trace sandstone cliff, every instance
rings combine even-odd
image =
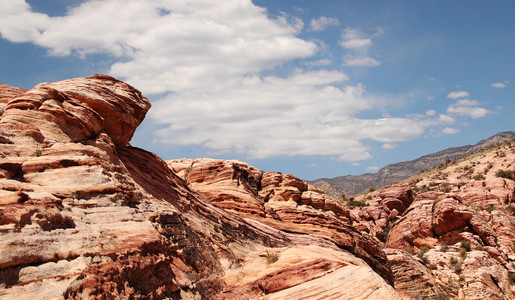
[[[152,153],[130,146],[129,141],[150,107],[148,100],[135,88],[108,76],[95,75],[89,77],[41,84],[28,91],[1,85],[0,91],[0,299],[117,299],[236,299],[405,299],[410,298],[392,287],[397,280],[379,240],[356,229],[365,227],[343,206],[317,189],[290,175],[263,172],[238,161],[180,160],[166,163]]]

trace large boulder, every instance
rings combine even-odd
[[[43,83],[24,93],[18,95],[8,101],[0,123],[4,131],[38,132],[30,134],[39,138],[41,142],[75,142],[92,138],[102,131],[108,134],[115,145],[124,146],[128,144],[136,128],[141,122],[150,107],[150,103],[138,90],[123,82],[105,75],[94,75],[89,77],[72,79],[51,83]]]

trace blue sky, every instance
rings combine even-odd
[[[153,106],[130,144],[154,152],[164,159],[207,157],[242,160],[266,171],[281,171],[306,179],[372,172],[387,164],[408,160],[450,147],[473,144],[498,132],[514,130],[515,36],[514,1],[372,1],[180,0],[83,0],[1,0],[0,5],[0,82],[29,89],[38,83],[102,73],[109,74],[132,84],[148,97]]]

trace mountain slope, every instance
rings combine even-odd
[[[364,230],[369,232],[385,243],[385,252],[391,265],[395,288],[416,298],[439,299],[515,299],[515,139],[453,161],[381,189],[356,195],[354,201],[362,203],[362,207],[356,207],[350,212],[365,226]]]
[[[368,173],[360,175],[353,175],[341,176],[333,178],[322,178],[308,182],[323,190],[328,194],[336,198],[340,198],[342,194],[349,195],[353,195],[370,188],[376,189],[413,176],[424,170],[428,170],[454,159],[476,152],[515,138],[515,132],[509,131],[500,133],[481,141],[474,145],[450,148],[431,154],[423,156],[414,160],[397,163],[385,166],[375,173]]]

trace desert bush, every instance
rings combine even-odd
[[[451,192],[452,189],[450,184],[446,182],[447,183],[442,183],[440,186],[440,191],[445,192],[443,193],[447,193]]]
[[[425,255],[429,250],[430,249],[426,246],[422,246],[420,249],[419,253],[416,255],[426,264],[428,264],[428,259]]]
[[[464,248],[460,248],[460,255],[462,258],[462,260],[466,260],[465,259],[467,255],[467,250]]]
[[[458,260],[453,256],[451,256],[450,259],[450,263],[453,267],[454,266],[458,263]]]
[[[513,214],[511,215],[515,215],[515,205],[511,204],[509,205],[504,209],[507,211],[507,212]]]
[[[508,274],[508,278],[511,284],[515,284],[515,272],[511,272]]]
[[[363,207],[368,205],[365,202],[361,201],[353,200],[351,200],[347,202],[347,205],[353,207]]]
[[[466,241],[461,241],[460,248],[464,248],[466,251],[470,251],[471,250],[471,246],[470,242]]]
[[[488,205],[485,209],[486,211],[490,213],[496,209],[494,205]]]
[[[512,180],[515,180],[515,170],[498,170],[495,175],[498,177],[504,178]]]
[[[267,264],[271,264],[276,262],[279,258],[279,257],[278,253],[274,252],[271,252],[267,250],[266,253],[265,257],[266,257]]]
[[[447,242],[443,242],[440,244],[441,248],[440,250],[443,252],[446,252],[448,250],[448,246]]]
[[[460,263],[458,263],[454,265],[454,270],[456,274],[461,274],[462,270],[462,264]]]
[[[392,225],[390,222],[383,230],[383,233],[385,241],[386,241],[387,238],[390,231],[391,231]]]
[[[506,155],[507,154],[503,151],[499,150],[500,151],[496,151],[496,157],[505,157]]]
[[[477,181],[484,180],[487,178],[482,174],[478,174],[474,176],[473,179]]]
[[[434,299],[437,300],[446,300],[451,299],[443,292],[441,291],[436,294]]]

